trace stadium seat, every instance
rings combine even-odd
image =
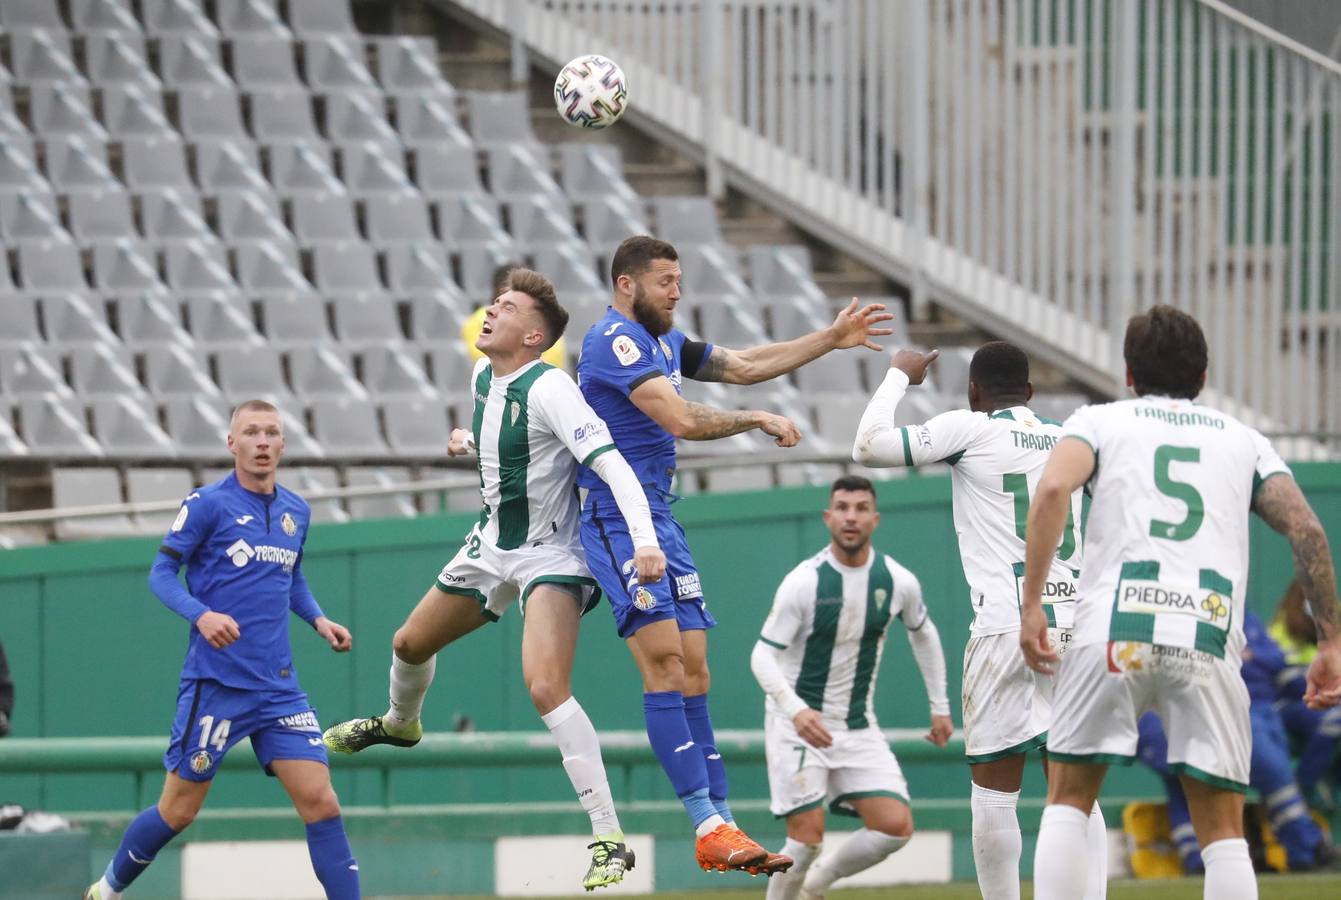
[[[355,218],[353,200],[345,192],[323,192],[297,195],[286,202],[287,219],[297,240],[305,246],[321,242],[362,240]]]
[[[432,231],[428,208],[423,198],[416,192],[399,192],[395,193],[369,195],[361,201],[368,239],[374,246],[381,247],[396,244],[435,242],[436,238]]]
[[[303,68],[306,82],[313,90],[325,92],[348,91],[381,92],[381,88],[372,76],[364,61],[364,52],[361,37],[357,33],[348,35],[332,33],[305,40],[303,44]]]
[[[147,397],[119,396],[93,396],[90,405],[93,436],[105,447],[119,455],[150,459],[176,458],[177,452],[171,438],[157,425],[157,416]]]
[[[894,422],[895,426],[919,425],[954,406],[944,402],[936,395],[928,391],[909,392],[900,403],[895,412]]]
[[[103,447],[86,431],[83,405],[68,395],[50,394],[21,397],[17,402],[19,434],[33,454],[64,459],[78,457],[100,457],[104,455]]]
[[[732,295],[709,295],[705,302],[697,303],[691,307],[700,334],[713,343],[734,348],[743,349],[767,343],[768,338],[761,323]]]
[[[687,297],[704,297],[711,295],[728,294],[742,298],[741,302],[748,303],[753,299],[753,295],[741,274],[733,249],[728,246],[682,241],[677,246],[682,274],[682,289]]]
[[[351,517],[355,519],[398,518],[412,518],[418,515],[413,495],[407,492],[366,497],[350,497],[346,501]],[[348,487],[363,486],[387,487],[412,481],[408,467],[398,466],[370,467],[351,466],[345,470]]]
[[[221,246],[201,240],[193,240],[178,244],[168,244],[164,248],[168,286],[175,290],[190,293],[202,293],[217,290],[233,290],[236,285],[229,271],[226,259]]]
[[[759,490],[768,490],[774,488],[774,477],[768,466],[750,465],[738,466],[715,466],[704,471],[704,481],[707,492],[717,492]]]
[[[115,319],[118,333],[127,346],[135,350],[159,345],[192,348],[196,342],[182,326],[173,299],[164,291],[146,291],[127,295],[110,301],[110,306],[115,309]]]
[[[197,240],[212,240],[214,235],[202,217],[199,196],[193,193],[172,188],[145,189],[137,194],[140,223],[146,240],[159,244]]]
[[[481,498],[477,478],[472,484],[470,480],[472,474],[466,469],[441,466],[421,466],[418,471],[418,481],[433,481],[452,480],[461,482],[461,486],[422,496],[425,509],[431,511],[465,512],[476,513],[481,509]],[[435,455],[441,457],[441,451]]]
[[[340,170],[346,187],[352,194],[359,195],[396,192],[413,192],[414,188],[403,167],[399,148],[372,141],[365,141],[340,145]]]
[[[866,383],[861,362],[856,351],[841,351],[827,354],[794,371],[792,376],[803,393],[810,395],[817,393],[858,393],[866,396]]]
[[[411,245],[393,245],[387,248],[383,255],[386,262],[388,288],[398,295],[411,295],[455,289],[451,265],[442,246],[430,243]]]
[[[138,237],[132,216],[130,195],[122,189],[110,188],[102,190],[74,193],[69,196],[68,207],[70,230],[75,239],[83,245],[99,240]]]
[[[725,243],[720,231],[716,209],[712,200],[705,196],[661,196],[649,198],[658,237],[677,245],[678,250],[680,244]]]
[[[574,243],[580,240],[572,221],[567,204],[556,203],[552,198],[541,195],[528,195],[513,198],[507,203],[509,230],[513,238],[523,246],[533,247],[540,244]]]
[[[462,195],[483,196],[486,192],[480,177],[478,161],[473,147],[466,145],[442,144],[421,144],[410,148],[408,156],[415,183],[423,194],[431,198],[452,198]]]
[[[490,191],[496,197],[503,200],[537,196],[549,198],[558,203],[564,202],[565,197],[551,175],[545,154],[540,149],[514,145],[497,147],[487,151],[487,175]]]
[[[607,299],[609,290],[597,269],[595,256],[585,244],[573,242],[569,243],[554,243],[536,247],[533,255],[535,268],[549,277],[553,283],[562,303],[567,304],[574,295],[592,295]]]
[[[541,153],[541,147],[531,127],[529,100],[526,91],[466,91],[464,94],[467,106],[470,132],[476,144],[486,149],[530,148]]]
[[[767,245],[755,244],[746,250],[749,267],[749,282],[755,293],[771,297],[780,295],[805,297],[817,305],[827,305],[827,297],[813,280],[809,249],[802,245]]]
[[[134,191],[145,188],[170,187],[185,190],[195,189],[186,166],[185,145],[174,133],[156,137],[143,137],[127,138],[122,141],[122,168],[125,184]]]
[[[213,355],[215,378],[226,400],[230,403],[236,403],[255,397],[269,399],[283,410],[297,409],[297,405],[284,379],[279,352],[268,345],[252,346],[219,347]]]
[[[462,325],[470,310],[470,304],[453,284],[449,283],[442,288],[429,292],[412,294],[409,303],[409,336],[415,341],[423,343],[455,340],[460,337]]]
[[[396,127],[401,139],[409,147],[440,147],[449,151],[469,151],[472,166],[474,162],[474,147],[469,138],[458,122],[449,99],[432,95],[403,94],[395,98],[395,117]]]
[[[312,250],[313,262],[313,282],[324,293],[359,293],[385,290],[377,274],[376,261],[372,249],[364,243],[351,241],[316,245]]]
[[[69,241],[57,217],[55,196],[41,191],[26,191],[13,196],[15,201],[8,203],[2,226],[4,240],[16,245],[28,243],[48,243],[55,237]]]
[[[265,296],[260,302],[261,330],[268,342],[276,348],[332,343],[332,338],[328,327],[325,305],[318,296],[307,294],[276,295]]]
[[[291,242],[293,236],[280,218],[273,194],[251,191],[230,191],[218,197],[217,208],[219,234],[232,246],[251,243]]]
[[[0,27],[7,31],[30,31],[36,29],[52,29],[58,31],[65,31],[65,24],[61,18],[56,5],[48,0],[6,0],[5,4],[0,4]]]
[[[164,111],[162,92],[157,88],[134,84],[100,86],[96,94],[97,106],[103,125],[112,137],[159,136],[172,130]]]
[[[36,343],[13,345],[0,344],[0,395],[15,399],[54,396],[60,398],[73,398],[74,394],[62,377],[60,360],[50,348]]]
[[[334,395],[313,398],[311,409],[314,437],[318,439],[329,454],[345,457],[359,458],[382,457],[387,455],[389,448],[381,436],[375,406],[365,397]]]
[[[858,425],[867,405],[868,399],[866,395],[853,392],[849,394],[838,394],[830,392],[819,396],[813,406],[813,420],[819,435],[844,453],[849,452],[855,440]]]
[[[23,289],[31,291],[82,291],[88,288],[77,246],[67,237],[20,243],[17,249],[18,266],[17,271],[19,284]]]
[[[147,347],[144,352],[144,364],[145,382],[150,395],[156,399],[167,400],[176,397],[197,397],[222,400],[219,390],[209,378],[205,366],[205,359],[192,347],[177,345]]]
[[[161,35],[158,39],[159,73],[164,84],[169,85],[178,90],[190,86],[212,86],[233,88],[233,83],[223,68],[218,40],[205,35],[188,33],[174,35]]]
[[[110,292],[121,292],[152,289],[161,286],[152,252],[135,238],[123,238],[94,242],[92,247],[93,279],[96,288]]]
[[[315,141],[320,139],[313,117],[310,98],[306,90],[301,88],[267,88],[254,91],[247,95],[251,133],[258,142],[292,141]]]
[[[377,398],[402,397],[413,397],[425,399],[437,399],[438,393],[431,385],[421,365],[408,353],[394,346],[382,346],[365,350],[356,355],[355,364],[362,381],[372,396]]]
[[[167,431],[184,460],[213,460],[227,457],[225,438],[229,430],[229,408],[224,402],[204,396],[189,396],[165,397],[163,404],[164,420]]]
[[[275,0],[217,0],[215,8],[216,20],[222,33],[232,36],[244,35],[291,39],[291,33],[278,14]]]
[[[129,468],[125,474],[127,501],[133,503],[144,503],[174,501],[182,501],[193,489],[193,479],[189,468]],[[176,508],[155,513],[137,512],[132,514],[132,520],[136,528],[145,533],[164,534],[172,524],[177,514]]]
[[[789,340],[827,326],[832,320],[825,318],[828,312],[828,302],[818,305],[805,296],[790,296],[768,295],[763,306],[766,324],[772,337],[776,340]]]
[[[348,0],[288,0],[288,22],[295,33],[302,37],[314,35],[357,35],[350,10]]]
[[[622,156],[617,145],[569,142],[558,145],[560,182],[566,195],[574,201],[590,200],[606,197],[613,197],[631,204],[639,201],[638,195],[624,177]]]
[[[140,397],[146,393],[135,376],[135,368],[131,352],[119,344],[77,344],[63,349],[63,354],[69,359],[71,385],[81,398],[94,398],[106,396],[125,396]]]
[[[379,90],[374,87],[379,92],[375,98],[367,93],[352,89],[341,89],[326,94],[320,99],[323,105],[322,124],[324,134],[329,141],[343,143],[372,142],[385,146],[399,144],[399,139],[387,120]]]
[[[124,36],[129,34],[139,38],[140,26],[132,12],[129,0],[73,0],[69,5],[70,17],[73,30],[83,34],[87,37],[96,36],[106,32]]]
[[[228,84],[203,83],[195,84],[181,84],[173,82],[172,86],[175,98],[175,121],[182,135],[192,141],[229,141],[241,143],[249,140],[242,113],[240,98],[235,88]]]
[[[234,249],[235,267],[237,271],[239,284],[248,292],[256,296],[287,295],[295,292],[308,293],[312,287],[303,276],[298,250],[288,239],[271,241],[241,244]]]
[[[445,408],[440,400],[430,400],[418,397],[389,397],[381,401],[381,405],[387,440],[393,454],[405,458],[438,458],[444,454],[450,437],[450,430]]]
[[[631,235],[651,233],[641,200],[630,202],[615,196],[586,199],[579,204],[582,237],[593,250],[603,258],[610,256],[621,241]]]
[[[19,84],[32,86],[53,82],[78,84],[85,81],[73,62],[69,37],[62,31],[40,29],[29,31],[13,31],[8,33],[10,44],[9,64],[14,78]]]
[[[0,321],[4,321],[4,327],[0,329],[0,348],[15,348],[20,345],[32,342],[41,342],[43,338],[39,325],[36,299],[28,295],[8,295],[0,292]],[[0,394],[3,394],[3,383],[0,381]]]
[[[433,203],[437,213],[438,233],[444,244],[451,247],[460,247],[485,244],[513,248],[513,239],[501,226],[498,201],[491,197],[464,194],[455,197],[439,199]]]
[[[52,471],[53,506],[58,509],[124,503],[119,472],[114,468],[90,468],[57,468]],[[102,516],[59,519],[54,523],[55,536],[60,540],[123,536],[136,533],[137,528],[126,513]]]
[[[216,38],[218,33],[214,26],[205,16],[199,3],[192,0],[141,0],[142,22],[147,33],[151,35],[193,34]]]
[[[975,348],[962,346],[944,348],[930,370],[935,386],[939,391],[952,397],[968,399],[969,369]]]
[[[234,190],[260,191],[270,195],[272,189],[260,169],[258,154],[254,145],[248,139],[233,141],[197,141],[194,145],[194,170],[197,184],[202,192],[220,194]]]
[[[425,353],[426,368],[433,383],[445,397],[458,397],[469,394],[471,390],[470,380],[474,364],[463,345],[458,344],[436,344],[428,346]]]
[[[437,65],[435,44],[431,38],[417,37],[389,37],[375,39],[377,75],[379,82],[388,93],[430,94],[441,95],[450,98],[455,92],[443,77]]]
[[[332,467],[307,466],[288,468],[283,474],[283,484],[298,493],[308,500],[311,510],[311,522],[349,522],[349,516],[338,499],[316,499],[313,495],[337,489],[340,487],[336,470]],[[291,444],[291,433],[286,425],[286,449]],[[290,449],[285,450],[290,455],[294,455]]]
[[[278,402],[276,397],[263,397],[259,399],[266,399],[280,408],[284,434],[286,457],[292,460],[317,459],[324,459],[327,455],[325,450],[321,445],[310,433],[306,424],[294,411],[297,407],[288,408]],[[338,501],[327,501],[334,504],[338,509]],[[285,475],[286,480],[293,476]],[[314,513],[317,504],[313,503]]]
[[[1030,408],[1039,416],[1063,422],[1078,409],[1092,402],[1087,395],[1077,392],[1037,393],[1029,403]]]
[[[239,295],[226,291],[215,291],[193,295],[187,298],[188,330],[201,346],[214,348],[229,347],[260,347],[265,343],[256,330],[249,313],[245,311]]]
[[[107,140],[109,134],[96,119],[91,110],[91,94],[86,86],[69,83],[33,84],[30,91],[33,132],[40,137],[63,135],[77,135],[99,140]]]
[[[291,387],[298,397],[313,401],[324,398],[335,398],[368,400],[368,392],[355,378],[346,353],[327,346],[291,347],[285,354],[287,360]],[[322,440],[328,451],[333,449]],[[317,430],[316,436],[321,439],[321,434]]]
[[[49,293],[42,296],[39,302],[48,343],[54,349],[60,350],[77,345],[118,345],[118,340],[107,324],[101,301],[95,300],[86,295],[75,293]]]
[[[34,164],[32,158],[7,142],[0,146],[0,190],[7,192],[30,191],[45,187],[42,175]]]
[[[347,347],[357,347],[363,345],[372,345],[389,347],[403,341],[403,336],[398,322],[396,305],[383,293],[367,294],[344,294],[335,296],[332,300],[335,331],[341,344]]]
[[[9,410],[5,407],[0,407],[0,458],[25,457],[29,455],[31,451],[18,435],[9,419]]]
[[[294,61],[293,44],[288,38],[254,34],[234,34],[224,45],[224,56],[227,67],[235,82],[245,91],[260,88],[300,88],[302,84]]]
[[[80,29],[84,31],[84,56],[85,72],[92,83],[100,86],[115,85],[139,85],[147,88],[161,89],[162,84],[148,63],[144,40],[140,33],[121,30],[111,30],[104,32],[91,32],[87,29]],[[127,16],[129,11],[122,10]]]
[[[506,244],[472,244],[461,247],[459,255],[458,283],[468,295],[482,299],[490,298],[494,287],[494,276],[499,267],[516,262],[515,250],[510,243]]]
[[[276,192],[283,197],[305,192],[346,192],[331,165],[329,151],[325,146],[299,142],[273,144],[266,148],[267,174]]]

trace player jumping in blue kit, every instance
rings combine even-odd
[[[625,239],[614,254],[611,270],[614,292],[611,309],[585,336],[578,370],[580,387],[589,404],[608,425],[612,439],[646,490],[658,541],[667,561],[665,577],[654,583],[640,584],[635,570],[633,541],[607,484],[586,467],[579,467],[578,485],[588,491],[582,512],[581,535],[590,570],[611,601],[620,637],[625,638],[643,679],[645,720],[650,743],[697,830],[697,862],[706,869],[775,873],[793,864],[789,856],[771,854],[736,828],[727,803],[727,779],[709,715],[706,631],[716,624],[706,607],[697,569],[670,507],[676,460],[675,439],[712,440],[759,429],[785,448],[795,445],[802,436],[790,419],[763,411],[722,410],[681,399],[681,378],[751,385],[789,372],[832,350],[863,346],[880,349],[870,338],[892,332],[875,324],[892,318],[879,303],[859,309],[855,298],[831,326],[796,339],[739,351],[689,339],[673,326],[673,311],[680,298],[681,272],[675,247],[650,236]]]
[[[236,460],[234,473],[187,496],[161,547],[149,574],[149,586],[164,605],[192,623],[169,747],[163,757],[167,772],[160,800],[133,819],[102,878],[85,891],[84,900],[117,900],[170,840],[191,824],[202,805],[222,758],[234,744],[249,737],[259,764],[282,783],[304,823],[313,867],[330,900],[357,900],[360,896],[358,867],[349,846],[316,715],[297,680],[288,635],[289,611],[301,616],[338,653],[353,646],[349,630],[325,617],[302,575],[300,563],[311,514],[306,501],[275,483],[275,472],[284,450],[282,422],[274,405],[254,399],[236,407],[226,444]],[[176,576],[183,564],[188,569],[185,588]]]

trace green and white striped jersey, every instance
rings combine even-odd
[[[474,412],[472,426],[484,505],[480,518],[482,537],[501,550],[511,550],[530,542],[578,543],[579,505],[574,481],[577,461],[588,464],[602,453],[615,449],[603,420],[591,409],[568,374],[539,360],[526,364],[507,376],[495,377],[489,360],[481,359],[473,371]]]
[[[920,629],[929,617],[915,575],[888,556],[872,550],[865,565],[853,568],[839,563],[829,546],[791,571],[776,591],[773,607],[761,631],[760,640],[778,650],[779,667],[787,681],[807,706],[820,712],[827,728],[854,729],[878,726],[872,700],[889,620],[897,616],[909,630]],[[789,718],[770,695],[765,706],[769,713]]]
[[[1066,421],[1061,434],[1086,441],[1096,454],[1085,564],[1081,573],[1074,646],[1111,641],[1137,641],[1206,652],[1238,664],[1244,640],[1242,623],[1249,557],[1249,512],[1258,487],[1267,478],[1290,471],[1264,436],[1225,413],[1182,399],[1150,396],[1081,408]]]

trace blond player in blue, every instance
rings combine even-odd
[[[311,514],[306,501],[276,483],[276,470],[284,451],[282,420],[274,405],[254,399],[239,405],[232,415],[227,443],[236,467],[226,478],[188,494],[164,541],[149,573],[149,586],[162,603],[192,624],[178,693],[177,710],[164,762],[167,772],[160,800],[133,819],[103,876],[85,891],[84,900],[117,900],[170,840],[191,824],[203,804],[221,760],[234,745],[248,737],[259,765],[281,782],[305,824],[312,866],[329,900],[357,900],[360,896],[358,865],[349,846],[316,715],[297,680],[288,634],[290,612],[302,618],[338,653],[352,648],[350,631],[325,617],[302,575],[301,560]],[[185,587],[177,578],[182,565],[187,569]]]

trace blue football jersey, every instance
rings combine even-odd
[[[240,638],[225,648],[213,649],[197,629],[192,626],[181,678],[213,679],[234,688],[296,688],[297,682],[289,640],[288,624],[295,581],[301,582],[300,559],[310,520],[310,507],[301,497],[277,484],[274,494],[262,495],[244,489],[233,472],[222,480],[198,489],[186,498],[159,551],[187,568],[186,585],[190,595],[212,611],[230,615],[239,625]]]
[[[579,386],[588,403],[607,425],[614,444],[642,483],[655,485],[663,491],[669,491],[676,464],[676,449],[674,437],[634,405],[628,395],[639,385],[659,375],[668,378],[678,394],[682,384],[681,355],[687,337],[676,328],[659,337],[654,337],[645,327],[612,308],[585,335],[577,368]],[[579,466],[577,484],[592,490],[608,489],[604,481],[586,466]],[[701,358],[705,361],[713,350],[709,344]]]

